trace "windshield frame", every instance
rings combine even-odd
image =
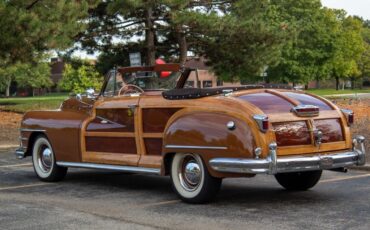
[[[148,66],[128,67],[123,67],[115,68],[110,71],[106,74],[104,82],[101,90],[99,96],[106,97],[104,94],[109,81],[113,74],[114,75],[120,74],[123,76],[128,73],[141,72],[146,72],[144,71],[153,72],[160,72],[164,71],[179,72],[180,76],[178,81],[174,89],[179,89],[183,88],[192,71],[196,71],[197,73],[196,69],[182,67],[178,64],[159,64],[161,65],[152,66]],[[157,89],[146,90],[148,91],[160,91],[160,89],[156,90]],[[198,79],[198,75],[196,72],[196,76]],[[114,94],[113,92],[113,96],[115,96]]]

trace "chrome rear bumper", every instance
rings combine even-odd
[[[212,158],[209,162],[212,169],[219,172],[236,173],[267,174],[273,174],[289,172],[296,172],[318,170],[342,168],[354,165],[364,165],[366,161],[365,157],[366,153],[364,144],[365,138],[362,136],[358,136],[353,139],[354,148],[350,151],[330,153],[321,155],[307,156],[281,157],[277,158],[277,153],[276,151],[277,147],[276,143],[269,144],[269,156],[264,159],[252,159],[230,158]]]

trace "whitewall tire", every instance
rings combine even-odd
[[[62,180],[65,176],[67,172],[67,168],[58,166],[56,164],[55,154],[54,153],[51,145],[47,138],[43,135],[39,135],[36,139],[33,145],[32,154],[32,158],[34,170],[36,174],[40,180],[50,182]]]
[[[187,153],[176,153],[172,160],[171,167],[171,178],[173,187],[176,192],[181,199],[186,202],[191,203],[204,203],[214,199],[221,186],[222,179],[213,177],[210,175],[202,159],[199,155],[195,154]]]

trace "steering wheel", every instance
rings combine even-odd
[[[127,95],[137,93],[144,93],[144,90],[141,88],[135,85],[131,84],[127,84],[122,87],[121,88],[118,93],[118,96],[125,95]]]

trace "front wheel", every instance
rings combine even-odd
[[[171,167],[171,177],[174,190],[175,190],[180,198],[184,201],[190,203],[204,203],[214,199],[221,186],[222,180],[221,178],[216,178],[211,176],[208,171],[203,161],[199,155],[195,154],[185,153],[187,154],[177,153],[172,160]]]
[[[67,172],[67,168],[58,166],[56,162],[54,153],[50,143],[46,137],[41,135],[36,138],[33,148],[32,157],[34,170],[39,179],[43,181],[52,182],[58,181],[62,180],[65,176]]]
[[[292,173],[280,173],[276,175],[275,176],[275,177],[279,184],[285,188],[285,189],[290,190],[302,191],[307,190],[313,187],[317,184],[320,179],[322,174],[322,169],[317,171],[296,172]]]

